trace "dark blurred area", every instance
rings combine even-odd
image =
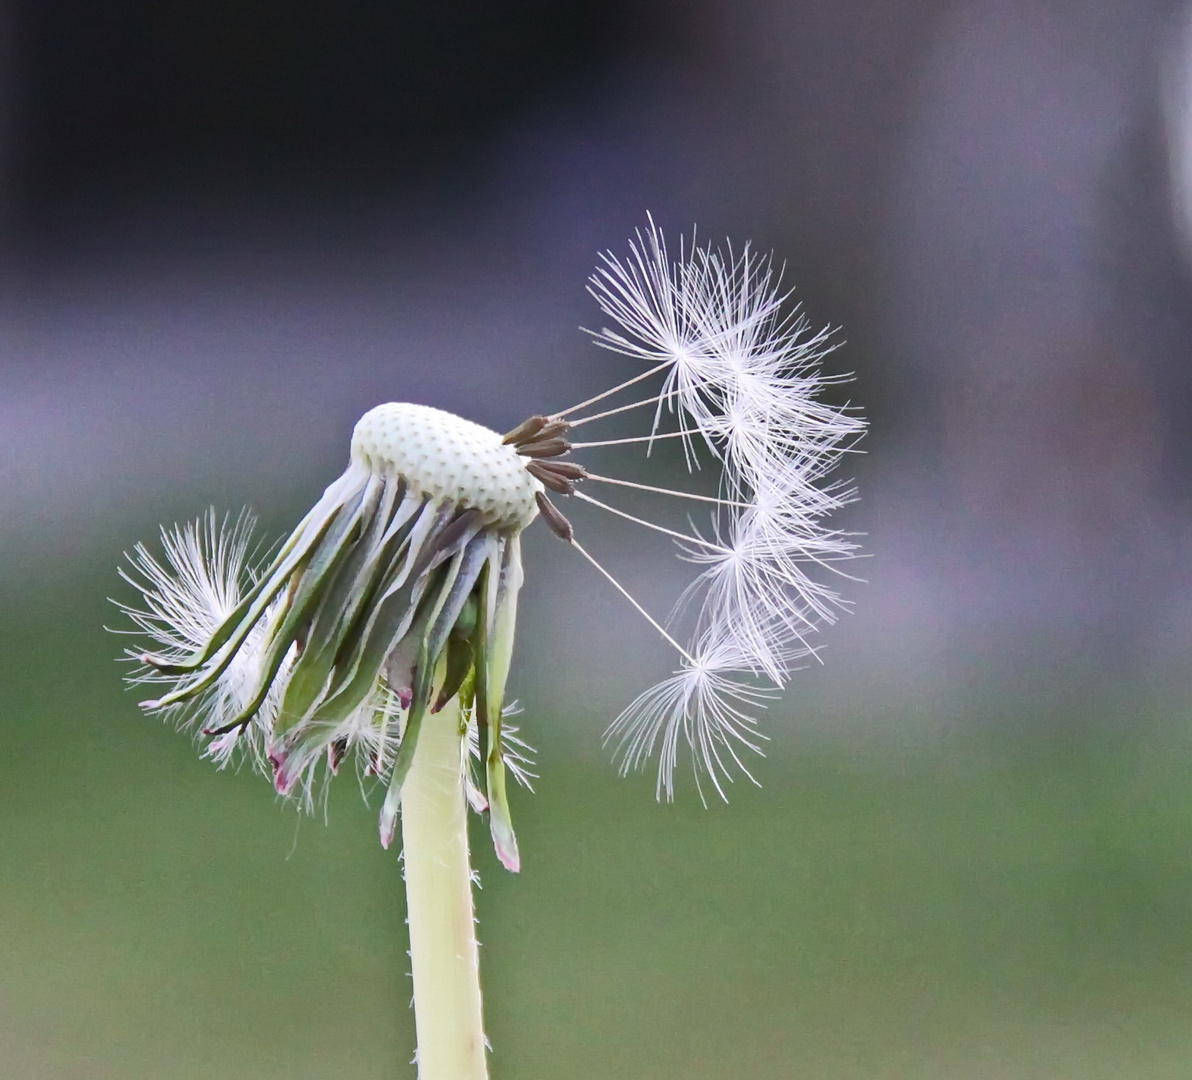
[[[251,503],[276,536],[341,469],[354,419],[380,400],[423,401],[504,430],[535,411],[563,408],[634,373],[576,329],[600,325],[584,286],[601,250],[619,253],[650,211],[668,232],[772,249],[814,324],[842,327],[829,368],[858,376],[840,392],[864,406],[873,427],[853,467],[863,496],[841,525],[869,534],[853,614],[824,634],[824,655],[771,711],[762,791],[738,789],[728,810],[654,806],[649,782],[616,782],[600,748],[600,727],[670,662],[605,585],[549,536],[531,536],[515,691],[543,760],[542,792],[519,800],[528,872],[512,880],[484,862],[480,906],[496,1076],[1052,1078],[1184,1077],[1192,1068],[1185,1029],[1192,970],[1192,760],[1187,743],[1192,447],[1192,12],[1174,0],[674,3],[77,4],[0,2],[0,729],[6,736],[0,901],[9,944],[0,954],[0,1074],[35,1078],[388,1075],[412,1052],[399,880],[349,782],[332,797],[331,821],[296,824],[255,777],[217,774],[121,693],[108,605],[120,553],[168,522]],[[652,609],[664,611],[684,582],[666,547],[577,512],[577,527]],[[662,483],[679,461],[663,455],[643,473]]]
[[[14,239],[27,252],[55,236],[68,246],[97,219],[118,229],[122,217],[165,200],[185,220],[187,208],[223,213],[298,197],[338,205],[371,196],[390,200],[419,188],[446,185],[467,197],[464,173],[519,115],[545,100],[577,103],[593,95],[593,86],[632,51],[651,52],[659,45],[648,17],[634,18],[635,4],[557,5],[528,0],[524,3],[415,5],[352,3],[329,6],[114,3],[100,7],[67,3],[18,6],[11,21],[15,74],[10,185]]]

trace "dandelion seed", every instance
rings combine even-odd
[[[312,804],[318,774],[337,771],[345,756],[354,753],[362,770],[387,777],[390,790],[381,819],[382,841],[392,838],[396,807],[423,719],[465,690],[469,716],[478,710],[490,744],[489,783],[502,787],[501,701],[512,647],[512,616],[521,579],[519,532],[535,517],[541,484],[526,467],[527,460],[488,429],[425,406],[392,404],[370,410],[355,428],[350,464],[267,564],[251,577],[244,572],[249,521],[242,519],[227,536],[219,532],[213,517],[164,535],[165,563],[159,562],[142,546],[134,550],[129,578],[143,591],[145,606],[125,609],[159,649],[135,656],[143,665],[132,681],[171,684],[171,691],[143,706],[198,728],[208,755],[225,764],[238,748],[271,769],[277,791]],[[503,861],[515,869],[519,860],[505,804],[489,797],[494,836]]]

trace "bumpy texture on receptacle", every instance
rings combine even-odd
[[[359,420],[354,430],[351,448],[352,459],[374,471],[400,475],[414,488],[437,499],[473,507],[484,514],[486,521],[500,528],[523,528],[537,513],[535,495],[543,486],[527,472],[525,459],[502,441],[502,436],[483,426],[438,409],[410,403],[388,403],[373,408]]]

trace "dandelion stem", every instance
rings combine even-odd
[[[615,578],[611,573],[607,570],[574,539],[570,542],[574,548],[595,567],[658,632],[689,664],[696,664],[689,652],[674,639]]]
[[[563,411],[553,414],[555,418],[562,418],[607,398],[647,378],[670,365],[671,361],[668,359],[632,378],[598,394]]]
[[[482,1020],[478,948],[476,939],[462,764],[461,714],[458,699],[453,699],[439,712],[425,718],[411,767],[402,788],[402,827],[415,1012],[419,1080],[487,1080],[486,1047]]]

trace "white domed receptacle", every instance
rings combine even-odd
[[[513,447],[503,443],[501,435],[481,425],[436,408],[410,403],[385,403],[370,410],[356,423],[351,444],[351,459],[374,471],[400,474],[412,488],[436,498],[479,509],[492,524],[502,528],[523,529],[537,514],[536,494],[544,488],[526,469],[526,460]]]

